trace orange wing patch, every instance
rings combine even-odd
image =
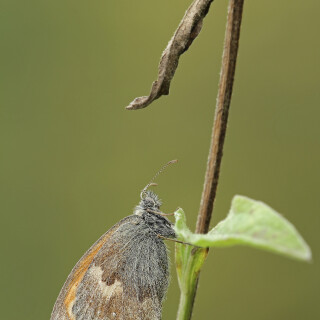
[[[75,300],[77,287],[83,278],[89,266],[93,260],[95,256],[105,242],[101,241],[94,247],[92,251],[84,260],[80,261],[80,264],[78,268],[75,272],[74,276],[67,290],[67,293],[64,302],[70,320],[75,320],[74,316],[72,314],[72,307]]]
[[[65,294],[64,303],[69,320],[76,320],[72,312],[72,308],[76,298],[76,292],[79,285],[88,269],[94,258],[101,248],[112,234],[111,230],[101,238],[103,239],[98,240],[96,244],[93,245],[88,252],[88,254],[83,257],[79,262],[74,271],[71,280],[66,289]]]

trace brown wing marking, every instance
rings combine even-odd
[[[73,274],[71,280],[68,285],[65,291],[64,306],[65,304],[67,315],[70,320],[76,320],[72,312],[72,307],[75,301],[76,297],[76,292],[79,285],[88,269],[94,258],[98,252],[115,230],[114,227],[112,231],[111,229],[107,233],[100,238],[89,250],[78,263],[75,267],[74,271],[71,273]]]

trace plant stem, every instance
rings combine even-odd
[[[223,151],[224,142],[232,93],[239,42],[239,40],[244,0],[229,0],[227,24],[226,28],[221,70],[214,121],[213,126],[205,179],[196,228],[196,233],[207,233],[209,228],[218,182]],[[195,273],[193,268],[187,267],[182,277],[184,283],[180,284],[181,292],[181,297],[178,315],[178,320],[187,320],[191,319],[199,278],[200,268]],[[202,254],[204,259],[209,249],[198,249],[196,254],[190,254],[188,264],[190,266],[194,265],[197,254]]]
[[[207,233],[209,228],[218,182],[220,170],[220,166],[223,153],[223,148],[227,125],[229,109],[231,100],[234,78],[238,50],[239,42],[242,13],[244,0],[230,0],[229,5],[222,63],[218,93],[213,127],[210,146],[204,185],[197,222],[196,233]]]
[[[197,288],[198,278],[199,273],[207,255],[207,250],[203,249],[199,250],[190,246],[184,246],[177,244],[175,249],[181,252],[178,259],[182,258],[185,262],[185,258],[187,257],[187,262],[183,264],[180,259],[177,265],[178,278],[181,295],[180,296],[179,308],[177,316],[177,320],[186,320],[191,318],[193,308],[194,300]],[[178,246],[181,248],[178,250]],[[176,253],[176,259],[177,257],[177,251]]]
[[[187,291],[181,290],[180,298],[179,307],[177,318],[177,320],[181,320],[190,319],[194,302],[195,301],[191,300],[195,298],[195,292],[197,287],[197,283],[191,283],[189,289],[190,287],[191,291]],[[193,280],[198,281],[198,277]]]

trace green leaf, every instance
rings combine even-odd
[[[194,234],[187,228],[185,215],[182,209],[177,210],[175,214],[176,221],[175,230],[178,236],[184,241],[199,247],[226,247],[236,245],[245,245],[259,248],[277,253],[301,260],[310,261],[312,256],[310,248],[292,224],[282,216],[270,207],[262,202],[253,200],[243,196],[235,196],[232,201],[231,207],[229,215],[207,234]]]

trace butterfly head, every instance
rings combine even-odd
[[[175,233],[173,229],[173,224],[165,217],[160,215],[161,211],[160,212],[160,207],[162,203],[156,194],[151,191],[146,191],[139,204],[135,209],[134,214],[141,216],[145,222],[150,228],[154,232],[158,235],[168,238],[174,238],[176,237]]]
[[[158,196],[153,192],[149,190],[144,193],[138,206],[137,205],[133,213],[141,216],[144,214],[142,213],[151,212],[159,212],[160,214],[160,207],[162,203]]]

